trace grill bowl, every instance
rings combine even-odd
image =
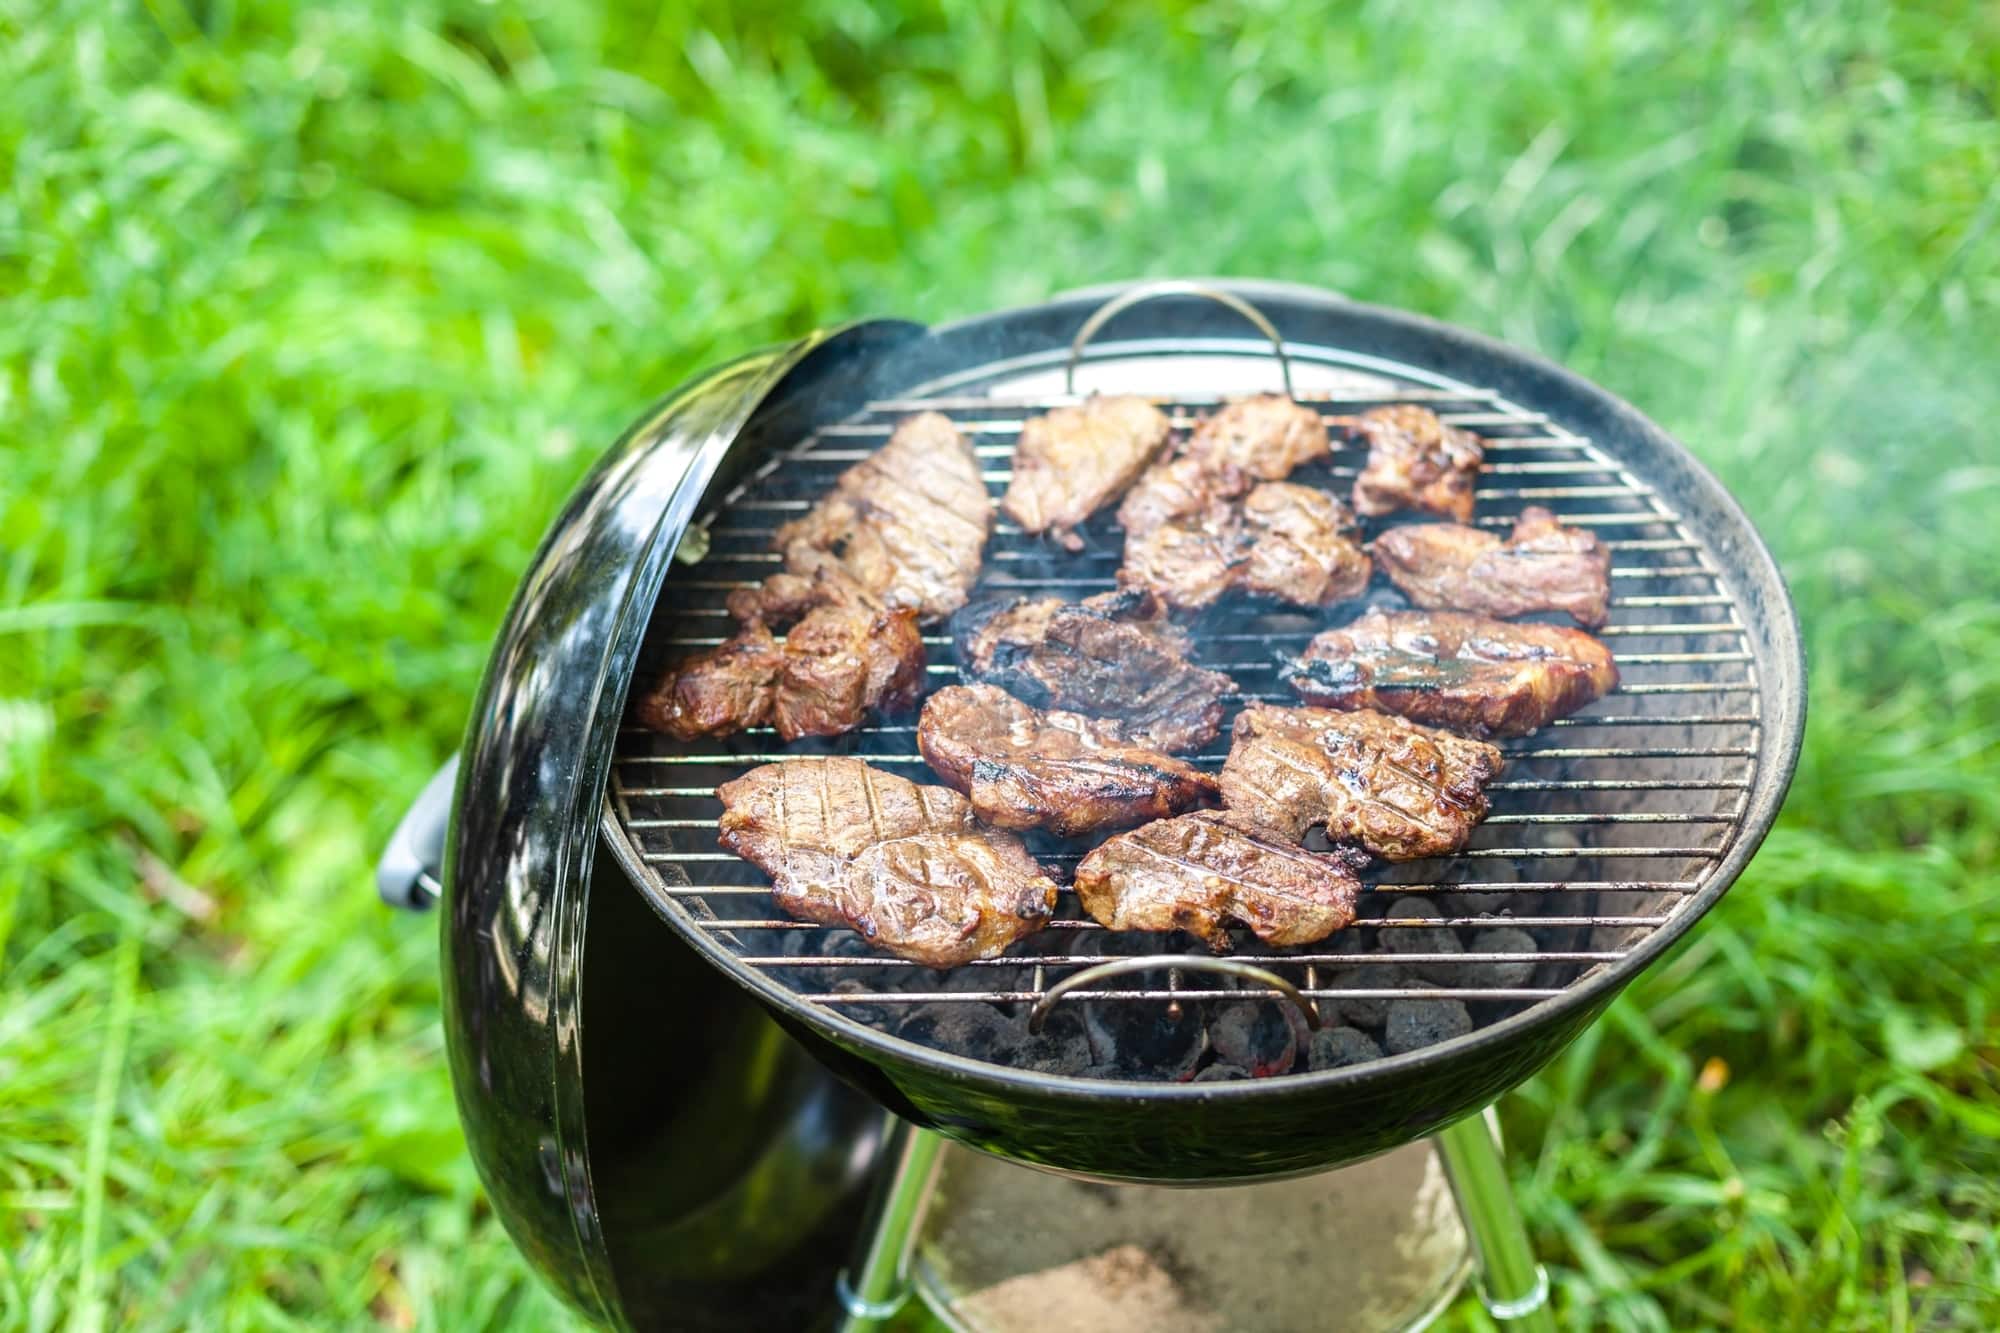
[[[1128,389],[1173,400],[1178,423],[1221,396],[1280,387],[1336,416],[1382,401],[1425,401],[1492,441],[1479,518],[1504,527],[1521,504],[1544,503],[1613,542],[1617,598],[1607,638],[1620,653],[1626,686],[1577,717],[1516,744],[1491,817],[1466,854],[1369,877],[1440,897],[1450,918],[1501,910],[1540,935],[1545,950],[1530,985],[1504,989],[1445,984],[1489,1020],[1467,1036],[1352,1068],[1235,1083],[1136,1082],[1031,1072],[903,1040],[879,1014],[913,1001],[883,983],[908,965],[837,948],[832,931],[783,921],[755,872],[713,847],[714,785],[781,752],[771,736],[686,747],[629,728],[620,734],[601,815],[602,841],[649,904],[694,950],[755,996],[820,1059],[894,1112],[984,1150],[1032,1165],[1110,1180],[1190,1184],[1236,1182],[1314,1171],[1383,1151],[1481,1108],[1544,1064],[1727,890],[1768,829],[1796,761],[1805,692],[1797,628],[1776,567],[1735,503],[1681,446],[1613,396],[1544,362],[1461,330],[1297,287],[1229,282],[1210,293],[1113,289],[939,328],[882,352],[849,395],[797,395],[754,419],[707,473],[681,483],[700,490],[708,554],[666,574],[640,670],[729,632],[718,611],[729,587],[772,571],[767,536],[919,405],[949,411],[973,436],[997,493],[1018,421],[1075,390]],[[926,997],[934,1003],[1027,1005],[1088,961],[1089,924],[1067,893],[1058,920],[1071,948],[1029,942],[1027,956],[959,970]],[[981,587],[1081,596],[1108,585],[1117,561],[1117,535],[1099,515],[1085,556],[1062,557],[1001,523]],[[1327,621],[1238,607],[1204,624],[1197,655],[1233,668],[1249,693],[1288,698],[1271,669],[1275,648],[1295,647]],[[908,717],[784,753],[852,753],[922,782]],[[1333,955],[1320,946],[1256,958],[1324,1004],[1397,989],[1326,986],[1315,974]],[[1162,977],[1069,992],[1061,1004],[1164,1004],[1177,983]],[[1375,934],[1431,921],[1384,916],[1393,887],[1354,929]],[[948,648],[934,645],[933,684],[956,679]],[[1245,308],[1284,348],[1244,329]],[[1330,485],[1360,460],[1337,454]]]

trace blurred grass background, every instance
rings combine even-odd
[[[1520,1192],[1572,1327],[1986,1330],[2000,1324],[2000,987],[2000,374],[2000,9],[1989,3],[1406,5],[1002,3],[635,4],[0,0],[0,1261],[0,1316],[8,1328],[544,1328],[560,1320],[481,1203],[459,1137],[439,1046],[434,922],[388,915],[371,893],[371,859],[405,801],[455,743],[498,616],[563,491],[640,406],[716,357],[860,312],[942,319],[1118,277],[1191,273],[1261,275],[1325,285],[1466,324],[1539,350],[1633,400],[1692,445],[1739,494],[1783,560],[1808,631],[1813,671],[1808,749],[1778,832],[1715,917],[1555,1066],[1503,1105]],[[1469,1300],[1449,1326],[1491,1327]]]

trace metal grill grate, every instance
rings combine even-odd
[[[1244,930],[1233,934],[1239,954],[1281,975],[1315,1001],[1458,997],[1482,1024],[1558,994],[1674,918],[1737,838],[1762,738],[1756,666],[1743,623],[1708,548],[1646,481],[1591,441],[1490,391],[1332,348],[1289,348],[1300,400],[1337,419],[1384,403],[1421,402],[1487,441],[1477,523],[1505,530],[1526,503],[1548,506],[1566,523],[1598,529],[1614,553],[1612,623],[1600,633],[1615,650],[1624,683],[1611,697],[1530,737],[1502,743],[1508,770],[1492,785],[1493,811],[1460,855],[1374,868],[1355,925],[1319,945],[1273,952]],[[710,932],[745,966],[766,971],[804,999],[886,1025],[888,1007],[923,1003],[1030,1002],[1077,969],[1147,948],[1170,956],[1184,940],[1109,936],[1064,891],[1052,926],[1008,955],[941,974],[869,950],[849,931],[791,921],[775,911],[759,871],[716,847],[717,786],[756,764],[804,754],[851,754],[917,781],[935,781],[918,755],[911,715],[838,737],[781,747],[769,730],[687,745],[632,727],[621,733],[608,810],[645,864],[650,889],[693,929]],[[771,573],[779,558],[767,549],[775,526],[812,505],[840,471],[876,448],[907,412],[944,410],[971,436],[995,498],[1007,487],[1013,442],[1025,418],[1078,397],[1048,390],[1059,355],[966,373],[867,408],[772,456],[709,511],[707,557],[668,579],[647,652],[660,661],[718,642],[734,628],[722,606],[728,591]],[[1360,602],[1324,614],[1234,601],[1196,622],[1196,660],[1235,675],[1247,699],[1297,702],[1276,678],[1276,659],[1368,605],[1405,605],[1380,578]],[[1106,513],[1084,526],[1085,551],[1066,555],[999,521],[975,597],[1006,591],[1077,598],[1112,587],[1124,543]],[[1209,382],[1233,394],[1267,388],[1269,355],[1246,356],[1244,343],[1127,344],[1104,348],[1089,360],[1118,391],[1117,368],[1147,368],[1153,383]],[[1524,961],[1514,953],[1366,953],[1396,930],[1504,926],[1528,929],[1540,950],[1523,985],[1480,984],[1486,965]],[[1062,1005],[1187,997],[1184,977],[1163,968],[1164,983],[1066,992]],[[1336,428],[1333,457],[1292,477],[1344,494],[1365,453]],[[1163,401],[1179,438],[1222,393]],[[1435,985],[1365,984],[1368,971],[1392,965],[1423,967]],[[933,687],[958,678],[947,637],[927,633]],[[1030,848],[1061,879],[1081,853],[1073,846],[1030,838]],[[1441,916],[1391,915],[1391,904],[1410,894],[1430,900]],[[1213,771],[1227,752],[1228,728],[1195,762]],[[1372,534],[1417,515],[1367,523]]]

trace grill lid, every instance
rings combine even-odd
[[[583,929],[601,805],[620,711],[650,612],[673,552],[688,538],[695,505],[755,411],[778,412],[801,397],[838,397],[842,380],[923,329],[913,323],[876,321],[845,326],[742,357],[693,380],[660,402],[611,448],[574,491],[539,547],[498,635],[465,737],[442,878],[445,1027],[458,1106],[476,1166],[516,1241],[572,1303],[601,1320],[618,1309],[586,1160],[579,1014]]]

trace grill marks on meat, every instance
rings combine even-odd
[[[1370,612],[1348,625],[1321,633],[1283,672],[1294,690],[1307,702],[1342,709],[1373,708],[1474,735],[1524,735],[1599,698],[1617,687],[1618,673],[1609,648],[1581,630],[1535,623],[1512,623],[1460,612]]]
[[[787,915],[822,924],[852,926],[878,949],[941,969],[996,954],[1048,923],[1058,892],[1013,834],[981,827],[964,798],[942,787],[921,786],[846,757],[792,759],[755,768],[717,789],[725,808],[720,820],[720,846],[757,866],[771,878],[773,899]]]
[[[672,665],[633,707],[639,723],[682,740],[719,737],[757,726],[772,725],[787,744],[801,737],[839,734],[858,726],[871,709],[891,714],[913,708],[924,681],[926,660],[915,609],[888,609],[843,582],[823,579],[779,585],[785,602],[772,608],[798,620],[781,640],[762,619],[754,619],[726,643]]]
[[[774,542],[791,574],[811,575],[830,561],[858,586],[890,607],[914,607],[926,623],[941,619],[962,606],[977,575],[992,522],[991,504],[972,445],[949,419],[934,411],[904,418],[881,449],[842,473],[829,493],[802,517],[779,527]]]
[[[1074,883],[1083,907],[1098,921],[1111,930],[1189,931],[1220,953],[1229,949],[1228,924],[1242,924],[1271,946],[1301,945],[1325,938],[1353,921],[1360,883],[1343,857],[1313,853],[1222,812],[1208,811],[1158,821],[1111,838],[1087,855],[1077,867]]]
[[[1496,534],[1453,524],[1405,525],[1383,533],[1375,543],[1376,558],[1389,578],[1419,607],[1462,609],[1503,618],[1541,611],[1564,611],[1588,630],[1602,627],[1609,618],[1610,551],[1593,531],[1562,526],[1547,508],[1527,507],[1504,543]]]
[[[1186,762],[1120,738],[1118,723],[1062,711],[1040,712],[991,685],[948,686],[926,700],[918,728],[918,744],[925,758],[949,786],[967,795],[974,813],[989,824],[1006,829],[1044,828],[1066,837],[1136,824],[1212,803],[1218,793],[1216,779]]]
[[[1348,712],[1251,704],[1235,720],[1232,747],[1220,777],[1225,805],[1230,814],[1296,842],[1315,826],[1324,826],[1329,840],[1351,842],[1386,860],[1399,861],[1458,852],[1490,807],[1484,786],[1502,771],[1503,759],[1495,747],[1372,710]]]
[[[1312,487],[1269,481],[1254,487],[1240,503],[1214,503],[1197,515],[1163,523],[1153,529],[1128,535],[1120,584],[1149,588],[1177,610],[1203,610],[1231,590],[1270,597],[1300,606],[1324,606],[1355,596],[1367,586],[1373,566],[1361,546],[1355,516],[1338,498]]]
[[[1231,402],[1198,424],[1182,453],[1212,469],[1233,468],[1261,481],[1283,480],[1299,465],[1327,456],[1331,449],[1325,419],[1316,411],[1280,394],[1266,394]]]
[[[1076,525],[1125,492],[1166,445],[1170,432],[1170,420],[1147,400],[1130,396],[1094,397],[1079,406],[1059,408],[1024,422],[1013,456],[1011,483],[1001,506],[1028,533],[1049,532],[1065,549],[1081,550],[1083,543],[1073,530]]]
[[[1123,589],[1070,604],[1055,598],[1006,600],[971,606],[954,619],[954,640],[962,670],[973,678],[995,684],[1033,706],[1077,712],[1114,720],[1125,739],[1162,751],[1183,752],[1201,748],[1218,734],[1226,701],[1239,691],[1234,681],[1222,673],[1194,666],[1187,659],[1188,637],[1167,620],[1165,605],[1147,589]]]
[[[1419,406],[1404,404],[1371,409],[1354,420],[1354,430],[1369,442],[1370,454],[1353,487],[1354,509],[1364,516],[1379,517],[1408,507],[1447,516],[1463,524],[1471,521],[1474,505],[1474,487],[1484,451],[1478,437],[1444,423],[1434,412]]]

